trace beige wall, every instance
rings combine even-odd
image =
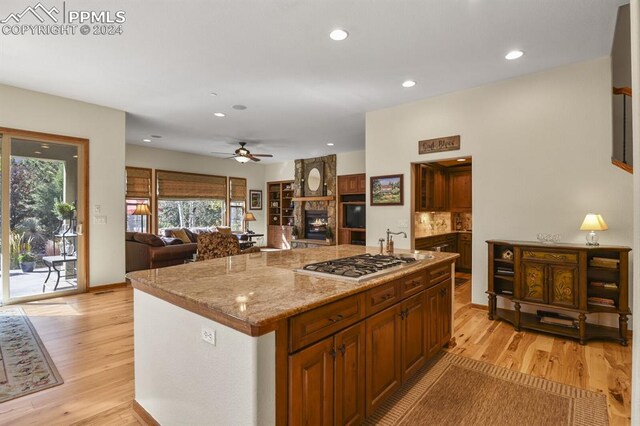
[[[123,233],[124,217],[123,199],[124,193],[125,112],[117,110],[0,84],[0,127],[6,127],[89,139],[89,179],[90,183],[89,194],[89,228],[90,270],[89,285],[96,286],[124,281],[125,262]],[[94,208],[97,204],[101,206],[101,215],[108,217],[105,225],[93,224]]]
[[[251,163],[241,164],[232,160],[159,149],[126,144],[126,166],[132,166],[186,172],[218,175],[245,178],[247,179],[248,190],[252,189],[263,190],[263,210],[252,210],[257,221],[250,224],[250,229],[257,233],[262,233],[266,232],[265,223],[265,211],[266,196],[264,192],[265,172],[265,166]]]
[[[353,152],[340,153],[336,154],[337,156],[336,164],[338,176],[342,175],[363,173],[366,171],[365,164],[365,151],[351,151]],[[294,161],[287,161],[285,162],[265,165],[265,182],[284,180],[294,180]]]
[[[611,165],[611,75],[609,58],[601,58],[468,90],[368,113],[366,120],[366,169],[369,176],[403,173],[405,177],[405,205],[400,207],[373,207],[367,209],[367,245],[374,245],[388,227],[399,230],[411,223],[410,163],[462,156],[473,156],[473,302],[486,305],[487,273],[486,239],[498,238],[534,241],[538,232],[561,233],[563,242],[585,243],[585,234],[578,229],[587,212],[602,213],[610,228],[601,234],[601,243],[632,246],[632,176]],[[461,151],[418,156],[418,140],[461,134]],[[396,239],[396,246],[408,248],[411,240]]]
[[[632,93],[640,94],[640,0],[631,0],[631,44],[632,66]],[[632,386],[632,424],[636,425],[640,424],[640,339],[633,339]],[[636,160],[634,179],[634,221],[635,225],[633,229],[634,247],[640,247],[640,178],[639,167]],[[640,159],[640,112],[640,96],[632,97],[633,105],[633,111],[637,111],[633,116],[633,140],[634,158]],[[635,291],[633,299],[632,311],[636,313],[632,318],[634,329],[640,330],[640,307],[640,291]],[[633,253],[634,264],[640,265],[640,250],[636,249]],[[640,268],[634,268],[634,283],[640,283]]]

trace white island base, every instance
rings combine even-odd
[[[139,290],[134,290],[135,402],[157,422],[164,425],[275,425],[275,331],[259,337],[253,337],[176,306]],[[215,346],[203,340],[201,333],[203,328],[215,331]]]

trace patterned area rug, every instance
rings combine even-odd
[[[20,307],[7,307],[0,310],[0,403],[25,395],[59,385],[63,383],[62,379],[28,318]]]
[[[429,362],[424,369],[411,379],[367,420],[367,425],[492,425],[496,426],[513,425],[541,426],[546,425],[590,425],[597,426],[608,425],[607,401],[604,394],[584,390],[451,354],[446,353]]]

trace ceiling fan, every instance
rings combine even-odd
[[[241,163],[245,163],[251,160],[257,162],[261,160],[256,157],[274,157],[270,154],[252,154],[246,147],[245,149],[246,142],[239,142],[240,148],[236,149],[233,154],[228,153],[212,152],[212,154],[231,155],[225,159],[230,159],[232,158]]]

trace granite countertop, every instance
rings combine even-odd
[[[347,245],[306,249],[255,253],[191,263],[164,268],[133,272],[126,275],[134,288],[153,295],[173,304],[194,312],[253,336],[261,335],[276,329],[279,321],[330,302],[437,264],[454,261],[459,255],[454,253],[433,253],[434,259],[419,260],[389,274],[359,283],[340,279],[319,277],[292,271],[307,264],[366,253],[378,254],[379,248]],[[396,250],[396,254],[413,253],[409,250]]]
[[[454,231],[447,231],[439,233],[428,235],[420,236],[416,236],[415,239],[429,238],[451,234],[460,234],[458,233],[472,234],[472,230],[456,230]]]

